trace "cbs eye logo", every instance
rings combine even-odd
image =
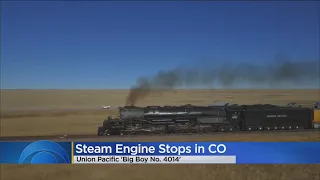
[[[68,155],[64,148],[62,147],[57,143],[52,141],[43,140],[41,141],[37,141],[30,144],[24,149],[20,156],[19,160],[19,164],[63,164],[70,163],[70,160]]]

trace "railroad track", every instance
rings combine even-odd
[[[98,136],[95,134],[81,134],[59,135],[52,135],[30,136],[0,136],[0,141],[24,141],[45,140],[56,140],[81,139],[87,138],[106,139],[112,138],[131,137],[144,137],[149,136],[147,137],[162,136],[204,136],[215,135],[232,134],[236,135],[241,134],[268,134],[275,133],[277,134],[282,133],[287,134],[285,133],[306,132],[313,132],[320,133],[320,129],[299,129],[297,130],[282,130],[260,131],[248,131],[226,132],[218,132],[196,133],[184,133],[162,134],[149,134],[127,135],[122,135]]]

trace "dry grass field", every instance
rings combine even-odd
[[[106,116],[115,112],[100,109],[102,105],[123,106],[128,92],[127,90],[1,90],[1,136],[17,136],[62,134],[95,134],[98,127]],[[193,180],[236,179],[261,180],[288,179],[292,180],[313,179],[319,179],[320,165],[314,165],[58,165],[43,166],[33,165],[2,165],[0,174],[2,180],[16,180],[20,179],[45,180],[67,179],[72,180],[104,180],[122,179],[139,180],[169,180],[174,179]],[[200,105],[211,104],[217,101],[228,101],[233,103],[248,104],[262,103],[283,104],[294,102],[308,106],[315,102],[320,100],[319,90],[179,90],[171,92],[166,92],[161,95],[157,94],[151,95],[136,105],[167,105],[190,104]],[[232,134],[211,136],[183,136],[171,137],[167,136],[159,137],[130,137],[119,139],[101,139],[97,140],[124,141],[320,141],[320,134],[310,133],[265,134],[246,134],[236,135]],[[81,139],[88,141],[96,141],[96,139]]]
[[[1,90],[1,136],[43,135],[50,134],[74,134],[95,133],[96,129],[107,115],[114,112],[100,109],[102,105],[111,105],[112,107],[123,106],[125,102],[128,92],[127,90]],[[285,104],[293,101],[303,105],[310,105],[319,100],[320,96],[319,91],[315,90],[219,90],[179,90],[171,92],[167,92],[162,94],[152,94],[136,105],[178,105],[189,104],[202,105],[211,104],[217,101],[228,101],[233,103],[246,104],[251,104],[260,103],[265,104],[269,103],[276,104]]]

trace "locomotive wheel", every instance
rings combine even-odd
[[[268,126],[264,127],[264,130],[270,130],[272,129]]]
[[[242,130],[241,129],[239,126],[238,126],[233,126],[233,131],[237,132]]]

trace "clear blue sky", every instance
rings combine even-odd
[[[113,2],[103,1],[93,2],[89,1],[75,2],[29,2],[2,2],[1,41],[1,88],[124,88],[128,88],[133,85],[138,77],[155,74],[158,70],[174,68],[182,64],[194,63],[199,60],[204,60],[211,65],[219,64],[230,61],[234,62],[251,61],[261,62],[274,61],[276,53],[283,53],[294,59],[319,59],[319,42],[320,2],[275,2],[202,2]]]

